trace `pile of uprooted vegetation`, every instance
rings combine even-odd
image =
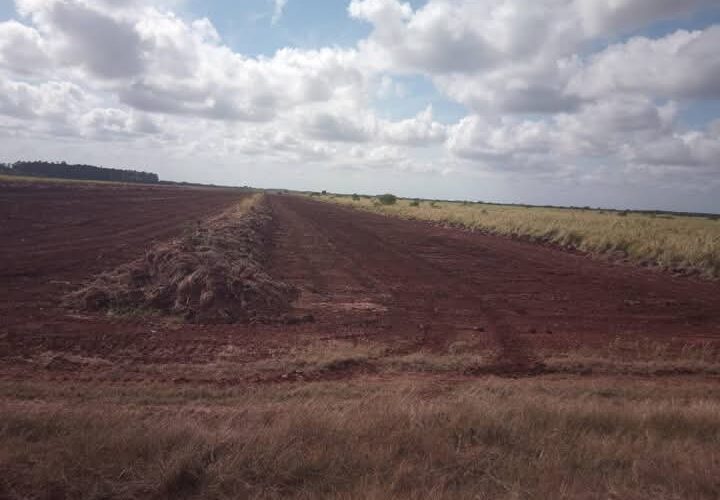
[[[70,307],[90,311],[107,310],[120,313],[153,312],[182,315],[186,320],[194,322],[225,323],[260,320],[282,314],[297,296],[297,289],[270,277],[263,268],[272,219],[269,207],[262,196],[258,195],[244,201],[203,224],[188,231],[180,238],[152,247],[142,258],[101,275],[66,298]]]

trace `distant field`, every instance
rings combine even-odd
[[[332,195],[321,195],[316,198],[389,215],[430,221],[508,236],[524,237],[536,241],[547,242],[588,252],[628,258],[635,262],[688,272],[696,272],[711,278],[720,277],[720,216],[693,216],[631,212],[514,206],[479,203],[399,199],[394,205],[383,205],[374,197],[359,197]]]

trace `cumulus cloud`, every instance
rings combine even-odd
[[[285,48],[264,56],[249,56],[229,48],[210,20],[173,12],[180,0],[16,0],[18,19],[0,23],[0,112],[8,128],[46,139],[54,134],[98,141],[122,141],[144,147],[160,148],[178,156],[246,157],[357,168],[363,164],[411,171],[477,169],[516,175],[596,177],[612,172],[684,170],[706,176],[720,168],[720,124],[689,124],[681,117],[686,106],[720,98],[720,25],[651,37],[644,28],[658,20],[677,19],[718,2],[712,0],[429,0],[418,8],[399,0],[347,0],[347,16],[371,27],[369,35],[350,47]],[[462,106],[467,114],[447,124],[437,118],[438,95],[412,96],[411,86],[414,76],[431,83],[439,95]],[[287,0],[273,0],[273,24],[281,18]]]
[[[683,131],[677,122],[677,106],[673,101],[659,106],[646,97],[618,96],[582,106],[576,113],[559,113],[549,120],[518,119],[510,117],[491,119],[476,115],[466,117],[450,130],[447,145],[450,152],[461,159],[478,162],[486,168],[493,170],[532,170],[536,175],[559,169],[564,170],[566,165],[585,166],[595,162],[609,168],[634,167],[653,168],[657,173],[667,166],[687,168],[690,173],[701,171],[717,171],[720,157],[720,136],[715,124],[704,130]]]
[[[326,112],[320,112],[312,115],[303,120],[302,126],[306,135],[311,138],[334,142],[368,142],[374,133],[374,123],[370,120],[354,119],[349,116],[345,116]]]
[[[613,45],[590,57],[586,64],[571,78],[568,87],[570,93],[586,98],[596,98],[619,92],[632,92],[672,98],[716,99],[720,97],[720,44],[720,26],[713,26],[701,31],[679,31],[659,39],[636,37],[624,43]]]
[[[415,117],[395,122],[381,122],[381,133],[383,138],[389,143],[406,145],[425,146],[446,141],[447,135],[447,127],[433,119],[433,113],[432,106],[428,106],[426,109],[419,113]]]
[[[576,5],[585,32],[590,36],[602,36],[608,33],[620,32],[633,29],[658,20],[668,19],[691,12],[699,7],[716,5],[715,0],[576,0]]]
[[[100,78],[115,78],[130,77],[142,72],[141,45],[141,38],[131,22],[98,10],[81,1],[53,1],[19,0],[18,5],[20,12],[32,18],[41,33],[46,36],[46,44],[57,63],[83,66],[93,75]]]
[[[6,80],[0,82],[0,113],[17,118],[62,120],[88,107],[92,99],[77,85],[69,82],[51,81],[35,85],[24,82]]]
[[[36,29],[13,20],[0,23],[0,66],[12,72],[28,75],[34,73],[41,72],[46,68],[51,65],[51,61],[46,51],[44,40]]]
[[[675,98],[689,93],[699,97],[717,96],[718,68],[718,26],[700,32],[679,32],[659,40],[640,37],[609,47],[585,61],[581,55],[589,41],[599,38],[611,38],[658,20],[685,14],[713,2],[709,0],[549,0],[529,3],[521,0],[494,0],[483,2],[464,0],[431,0],[416,10],[398,0],[353,0],[349,7],[350,15],[373,24],[373,33],[361,45],[365,51],[397,71],[418,72],[431,76],[438,88],[450,97],[476,111],[491,111],[513,113],[555,113],[576,109],[584,98],[592,98],[598,93],[619,91],[656,92]]]
[[[79,120],[79,132],[85,137],[103,140],[110,140],[125,139],[150,134],[160,133],[160,128],[151,118],[140,113],[114,108],[96,108],[82,115]]]

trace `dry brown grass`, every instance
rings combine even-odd
[[[300,338],[295,346],[269,349],[261,355],[240,343],[229,343],[211,358],[147,365],[65,352],[43,351],[22,363],[23,374],[33,362],[36,375],[101,382],[0,382],[0,499],[52,498],[133,499],[158,498],[328,498],[609,499],[713,499],[720,493],[720,353],[715,345],[697,344],[680,348],[648,339],[617,339],[600,348],[538,354],[555,375],[518,379],[463,377],[466,370],[493,364],[495,353],[479,340],[458,340],[441,351],[412,350],[412,343],[391,346],[370,341],[336,340],[309,342]],[[184,378],[183,383],[122,382],[130,373],[139,380]],[[648,377],[664,371],[681,373],[684,366],[694,377]],[[350,376],[341,381],[306,382],[337,374]],[[560,372],[584,373],[592,369],[594,377],[567,376]]]
[[[482,498],[492,499],[553,498],[596,498],[711,499],[720,493],[720,386],[714,383],[667,384],[643,381],[538,379],[517,381],[486,379],[462,383],[399,379],[389,382],[365,381],[276,385],[229,389],[182,387],[0,384],[0,498]]]
[[[365,373],[392,376],[410,374],[461,375],[469,373],[496,373],[500,368],[498,351],[483,341],[457,341],[442,350],[431,350],[400,344],[392,348],[368,340],[359,342],[333,340],[329,341],[303,342],[298,347],[278,349],[266,356],[254,359],[242,346],[228,344],[211,360],[205,363],[155,366],[138,369],[153,373],[173,374],[177,376],[193,374],[203,380],[234,380],[261,381],[285,379],[310,380],[344,377]],[[682,346],[643,338],[630,340],[617,338],[604,346],[573,348],[562,351],[538,349],[535,353],[536,360],[542,363],[545,373],[649,376],[678,374],[712,376],[720,375],[720,343],[689,344]]]
[[[372,198],[328,195],[316,198],[388,215],[424,220],[498,234],[526,238],[579,249],[593,253],[626,257],[636,262],[649,263],[677,271],[701,273],[707,277],[720,277],[720,218],[647,214],[578,209],[564,209],[499,205],[476,203],[422,201],[415,207],[413,200],[399,200],[395,205],[384,205]]]
[[[198,348],[191,356],[174,354],[171,349],[154,353],[128,348],[119,356],[103,357],[89,354],[83,355],[66,351],[40,351],[30,356],[17,358],[12,366],[21,374],[29,367],[41,374],[69,374],[118,381],[131,377],[135,379],[201,381],[221,384],[297,380],[314,381],[356,377],[367,373],[385,377],[429,375],[444,376],[460,376],[476,373],[504,373],[501,354],[483,339],[455,341],[443,349],[430,350],[407,342],[391,346],[366,340],[353,342],[344,340],[314,341],[299,338],[295,347],[281,347],[258,352],[255,347],[232,342],[208,352]],[[720,343],[714,342],[681,344],[655,341],[647,338],[631,339],[618,338],[605,345],[568,348],[564,350],[536,348],[533,353],[535,360],[541,364],[543,373],[552,374],[617,376],[626,375],[645,377],[675,375],[720,376]]]
[[[616,338],[605,346],[592,348],[582,347],[562,352],[548,350],[539,353],[548,369],[556,372],[605,374],[618,375],[627,374],[653,376],[651,375],[687,374],[720,375],[720,345],[716,342],[688,343],[682,345],[666,342],[660,342],[644,337],[638,338]]]

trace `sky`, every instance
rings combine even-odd
[[[351,193],[391,193],[412,197],[565,205],[720,212],[720,0],[362,0],[0,0],[0,162],[39,159],[153,171],[168,180]]]

